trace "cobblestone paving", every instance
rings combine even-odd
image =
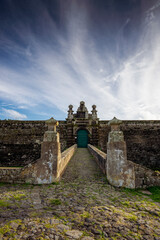
[[[107,183],[106,178],[100,171],[93,158],[90,154],[87,149],[77,149],[76,153],[71,160],[60,183],[45,185],[36,185],[36,186],[25,184],[0,184],[0,239],[26,239],[30,240],[39,239],[50,239],[59,240],[76,239],[89,240],[98,239],[119,240],[128,239],[160,240],[160,205],[152,201],[149,196],[138,191],[132,191],[125,189],[114,188]]]

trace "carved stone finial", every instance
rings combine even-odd
[[[71,110],[73,109],[73,105],[69,104],[71,105],[68,106],[70,111]]]
[[[123,122],[115,117],[107,123],[109,124],[107,125],[119,125]]]
[[[97,114],[96,105],[92,105],[92,112],[91,110],[92,114],[92,119],[95,119],[93,120],[97,119]]]
[[[56,120],[52,117],[53,118],[51,118],[47,120],[46,119],[46,123],[48,127],[48,131],[52,131],[56,132],[56,126],[58,126],[58,121]]]
[[[69,105],[68,108],[69,108],[68,113],[68,119],[73,119],[73,111],[74,113],[73,109],[73,105]]]
[[[124,141],[124,137],[123,133],[120,129],[120,124],[123,122],[115,117],[110,121],[109,120],[108,125],[111,126],[111,131],[108,136],[108,142],[119,142]]]
[[[109,124],[107,125],[111,126],[111,131],[115,131],[120,129],[120,124],[123,122],[115,117],[107,123]]]
[[[85,103],[86,102],[82,101],[81,100],[80,105],[85,105]]]
[[[88,111],[85,105],[85,103],[86,102],[82,101],[81,100],[80,105],[77,110],[77,117],[79,118],[83,118],[88,119]]]

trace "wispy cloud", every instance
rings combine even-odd
[[[23,120],[27,118],[28,117],[24,114],[18,113],[20,112],[10,109],[8,109],[2,108],[2,113],[1,113],[4,118],[8,119]]]
[[[16,66],[1,64],[0,69],[1,74],[0,79],[0,93],[1,99],[9,101],[15,105],[35,111],[37,107],[43,104],[45,113],[48,107],[56,107],[64,113],[64,119],[69,103],[73,104],[75,111],[81,100],[85,101],[88,108],[93,104],[97,105],[99,117],[103,119],[110,119],[115,115],[122,119],[160,119],[160,97],[159,93],[160,85],[159,77],[160,55],[160,46],[159,48],[160,37],[158,20],[155,15],[150,24],[146,23],[145,19],[148,15],[143,19],[143,29],[136,46],[132,42],[133,50],[127,55],[120,56],[120,52],[126,42],[123,30],[134,20],[131,18],[126,18],[116,34],[117,41],[110,45],[105,44],[101,45],[99,39],[95,39],[91,33],[89,15],[84,4],[77,5],[77,2],[71,1],[72,5],[63,13],[64,28],[63,32],[59,29],[48,10],[44,7],[42,18],[39,23],[42,28],[42,38],[38,38],[35,32],[30,26],[25,27],[24,22],[16,28],[16,33],[21,41],[24,45],[18,43],[14,40],[4,35],[0,45],[4,48],[7,53],[10,52],[15,56],[16,61]],[[12,118],[17,119],[26,119],[26,115],[21,114],[17,111],[4,109],[3,111]],[[44,36],[45,31],[44,18],[48,25],[48,39]],[[152,11],[154,14],[154,9],[152,6]]]

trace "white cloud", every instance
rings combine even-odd
[[[19,120],[23,120],[27,118],[28,117],[24,114],[22,114],[16,111],[15,110],[2,108],[2,114],[5,118],[9,119],[8,118]]]

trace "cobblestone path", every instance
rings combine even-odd
[[[115,188],[108,184],[106,178],[100,171],[94,159],[90,154],[87,149],[77,149],[76,153],[73,157],[68,165],[64,174],[60,182],[46,185],[12,184],[0,183],[0,240],[16,240],[20,239],[35,240],[47,240],[45,239],[62,240],[77,239],[84,240],[135,240],[160,240],[160,207],[159,203],[152,201],[149,195],[143,194],[140,190],[136,191],[132,190]]]
[[[78,180],[89,181],[94,180],[96,179],[94,178],[99,176],[102,180],[104,177],[96,163],[93,157],[89,152],[87,148],[78,148],[75,154],[68,165],[62,178],[62,180],[66,181],[67,182]]]

